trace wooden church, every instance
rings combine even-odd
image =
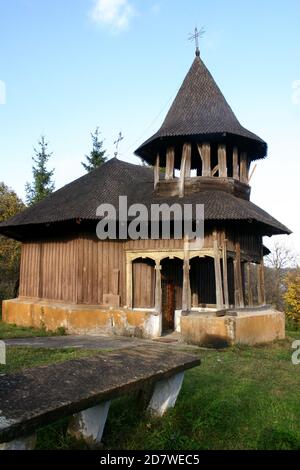
[[[285,337],[284,315],[267,306],[265,298],[263,257],[268,251],[263,245],[263,236],[290,233],[289,229],[251,202],[249,180],[251,162],[266,157],[267,145],[261,138],[242,127],[202,60],[197,48],[195,59],[160,129],[135,151],[149,166],[135,165],[113,158],[97,169],[60,189],[42,201],[1,224],[0,233],[22,242],[19,298],[3,302],[3,320],[9,323],[38,327],[42,325],[52,330],[62,326],[70,333],[98,333],[145,337],[158,337],[168,332],[177,331],[185,341],[195,344],[238,343],[252,344]],[[185,239],[135,239],[99,240],[96,235],[97,207],[104,202],[118,207],[119,196],[127,196],[129,204],[142,203],[149,207],[153,204],[203,204],[205,213],[205,234],[203,247],[185,251]]]

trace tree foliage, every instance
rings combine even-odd
[[[42,135],[38,143],[39,148],[34,148],[35,155],[33,159],[34,164],[32,168],[33,175],[33,179],[32,183],[26,183],[25,192],[26,190],[26,201],[28,205],[32,205],[40,201],[54,191],[55,187],[53,180],[54,169],[50,170],[47,170],[47,164],[53,153],[49,153],[48,148],[49,143],[46,141],[45,136]]]
[[[94,133],[91,133],[92,143],[92,149],[89,156],[87,154],[85,157],[87,161],[86,163],[82,161],[82,165],[87,172],[90,172],[95,169],[102,165],[102,164],[106,162],[107,158],[105,155],[106,151],[103,147],[103,141],[100,140],[100,134],[99,127],[97,127]]]
[[[13,296],[15,285],[18,279],[19,272],[20,252],[20,245],[17,241],[9,239],[3,236],[0,236],[0,300]],[[10,189],[2,182],[0,182],[0,222],[1,222],[11,217],[24,209],[25,205],[15,192]]]
[[[265,285],[267,302],[276,308],[281,311],[284,309],[284,294],[286,289],[285,278],[288,270],[296,266],[297,262],[297,255],[292,250],[281,243],[276,242],[273,249],[266,259],[265,276]]]
[[[293,322],[298,327],[300,327],[300,268],[298,267],[288,273],[285,279],[286,291],[284,295],[285,309],[286,314],[287,318]]]

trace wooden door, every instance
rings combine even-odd
[[[170,280],[163,280],[162,283],[162,327],[163,331],[174,330],[175,303],[175,287],[174,283]]]

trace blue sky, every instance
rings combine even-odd
[[[300,0],[255,0],[244,2],[233,0],[104,0],[0,0],[0,179],[24,197],[24,185],[31,177],[31,160],[33,149],[40,135],[45,134],[54,153],[51,164],[55,169],[56,188],[60,187],[85,173],[80,163],[90,148],[90,132],[99,125],[109,154],[113,156],[113,142],[121,130],[125,137],[120,149],[122,160],[138,162],[132,154],[139,144],[157,130],[194,58],[194,46],[186,40],[196,25],[205,27],[206,32],[201,42],[201,55],[242,124],[265,139],[269,145],[269,158],[259,163],[252,180],[252,200],[290,227],[295,233],[286,241],[300,252],[299,187],[300,163]]]

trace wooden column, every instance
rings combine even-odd
[[[216,301],[217,309],[219,310],[224,308],[223,296],[222,277],[221,273],[220,254],[218,244],[217,235],[218,234],[214,233],[214,261],[215,273],[216,295]]]
[[[241,261],[240,244],[238,241],[236,244],[236,257],[234,261],[234,272],[235,294],[235,301],[236,307],[244,308],[244,302],[243,285],[242,274]]]
[[[191,310],[191,298],[190,275],[190,271],[189,248],[189,240],[187,236],[185,236],[184,239],[184,248],[183,271],[183,277],[182,300],[182,312],[186,312]]]
[[[159,154],[157,154],[156,161],[154,169],[154,187],[155,189],[159,181],[160,175],[160,158]]]
[[[168,148],[166,156],[166,164],[165,179],[168,180],[173,179],[174,175],[174,166],[175,152],[173,147],[169,148]]]
[[[252,282],[251,267],[251,263],[249,262],[248,261],[246,265],[247,279],[247,287],[248,301],[248,305],[252,307],[253,305],[253,287]]]
[[[232,160],[233,166],[233,178],[239,180],[239,171],[238,154],[238,149],[239,148],[235,147],[233,149],[233,162]]]
[[[218,159],[219,173],[219,177],[227,177],[227,169],[226,150],[226,145],[224,144],[219,144],[218,147]]]
[[[249,175],[248,174],[248,165],[247,154],[246,152],[242,152],[240,158],[240,181],[244,183],[248,184]]]
[[[126,262],[126,296],[127,308],[132,308],[133,306],[133,269],[132,262],[131,260]]]
[[[191,299],[190,278],[190,268],[189,259],[184,259],[183,264],[183,280],[182,301],[182,310],[183,312],[190,311],[191,309]]]
[[[198,144],[198,149],[202,162],[202,176],[206,177],[210,177],[211,175],[211,151],[210,144],[208,143],[203,143],[202,145]]]
[[[266,304],[265,291],[264,269],[264,265],[263,258],[259,264],[257,264],[257,286],[258,300],[258,304],[260,305],[264,305]]]
[[[162,307],[162,296],[161,277],[161,272],[162,266],[161,266],[159,261],[157,261],[155,267],[156,278],[155,287],[155,311],[159,314],[161,313]]]
[[[179,196],[182,197],[184,196],[184,183],[186,176],[190,176],[191,164],[191,144],[187,143],[186,142],[183,146],[180,174],[179,185]]]
[[[224,296],[224,300],[225,308],[229,309],[229,297],[228,282],[228,278],[227,251],[227,240],[225,239],[223,243],[223,248],[222,252],[223,258],[223,282]]]
[[[261,285],[262,297],[263,305],[266,305],[266,301],[265,284],[265,278],[264,261],[263,257],[262,255],[261,262]]]

